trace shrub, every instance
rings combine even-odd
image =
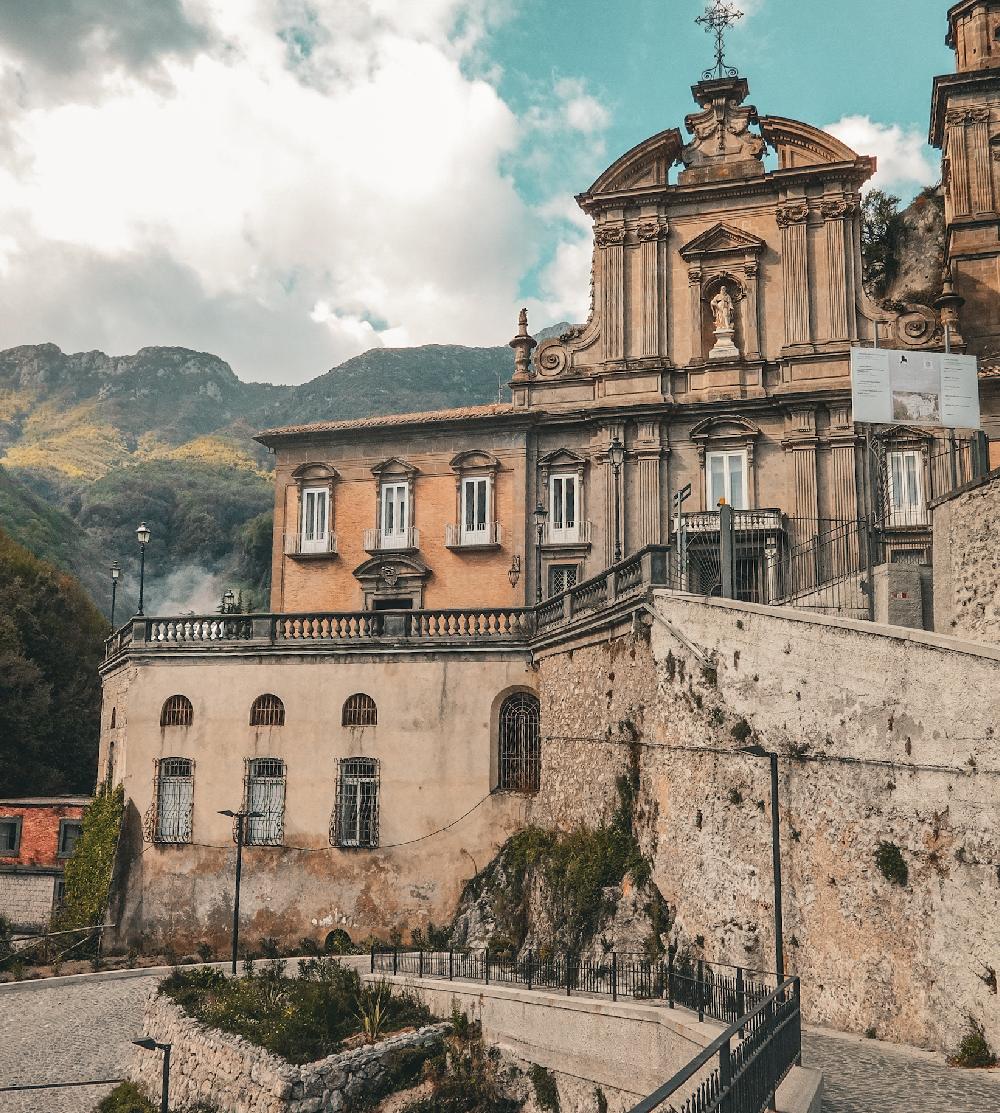
[[[448,1041],[446,1050],[428,1061],[425,1071],[433,1090],[429,1096],[407,1105],[403,1113],[518,1113],[522,1104],[504,1095],[499,1072],[500,1055],[495,1049],[488,1049],[483,1045],[477,1025],[469,1025],[466,1035],[453,1037]]]
[[[959,1067],[984,1069],[995,1067],[999,1060],[986,1039],[982,1024],[970,1015],[968,1019],[968,1029],[957,1050],[948,1060],[950,1065]]]
[[[2,961],[13,953],[12,940],[12,928],[8,919],[0,914],[0,961]]]
[[[152,1103],[134,1083],[126,1081],[115,1087],[97,1106],[94,1113],[158,1113],[159,1106]]]
[[[745,718],[741,718],[735,723],[730,732],[735,741],[741,744],[746,742],[750,737],[752,733],[752,728]]]
[[[210,962],[213,957],[213,951],[210,945],[203,941],[196,945],[196,951],[203,962]]]
[[[539,1065],[533,1064],[529,1070],[529,1078],[533,1086],[537,1103],[542,1110],[547,1110],[553,1113],[559,1113],[560,1107],[558,1092],[555,1079],[551,1072]]]
[[[324,944],[324,949],[327,954],[337,954],[348,953],[352,948],[352,941],[348,932],[340,927],[329,932],[326,937]]]
[[[906,886],[908,882],[908,868],[900,850],[894,843],[882,841],[879,845],[876,854],[876,863],[879,870],[887,880],[902,887]]]
[[[81,835],[65,867],[65,895],[61,909],[53,919],[53,930],[67,930],[96,925],[102,922],[109,896],[118,841],[124,808],[124,789],[120,785],[112,790],[102,787],[83,814]]]

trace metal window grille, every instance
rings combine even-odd
[[[193,718],[193,708],[190,700],[182,695],[173,695],[166,700],[162,707],[160,721],[161,727],[174,726],[191,726]]]
[[[157,760],[154,790],[154,808],[151,818],[151,838],[158,843],[189,843],[192,838],[193,788],[194,763],[191,759],[172,757]]]
[[[499,720],[499,772],[498,787],[502,790],[533,793],[539,790],[540,770],[539,704],[535,696],[525,693],[518,693],[507,697],[501,706]]]
[[[377,725],[377,708],[374,700],[366,694],[358,693],[348,698],[343,707],[342,726],[356,726]]]
[[[575,564],[568,565],[553,565],[549,571],[549,592],[550,596],[558,595],[575,586],[578,582],[579,567]]]
[[[335,808],[330,834],[331,845],[345,847],[358,847],[373,848],[379,846],[379,806],[380,764],[377,759],[363,758],[341,759],[337,783]]]
[[[285,711],[283,703],[280,698],[272,694],[263,694],[254,701],[250,714],[250,726],[283,726],[285,721]]]
[[[247,758],[246,762],[244,808],[247,812],[260,812],[260,816],[247,818],[245,842],[249,845],[280,845],[283,839],[283,828],[285,793],[285,762],[275,758]]]
[[[113,707],[111,712],[110,723],[109,725],[110,729],[115,729],[116,725],[116,707]]]

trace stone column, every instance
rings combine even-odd
[[[990,111],[987,106],[973,108],[969,111],[965,139],[971,174],[970,191],[973,211],[978,214],[991,213],[994,209],[989,129]]]
[[[822,202],[821,212],[825,223],[824,228],[826,252],[828,341],[848,341],[849,309],[847,271],[847,250],[846,239],[849,229],[848,218],[853,214],[854,206],[848,199],[840,198]]]
[[[604,343],[604,356],[606,360],[620,360],[624,358],[624,321],[625,309],[624,286],[624,248],[625,234],[624,227],[619,225],[605,225],[598,228],[595,234],[596,243],[601,250],[601,288],[603,304],[602,328]]]
[[[966,144],[965,125],[966,113],[962,108],[948,112],[946,116],[947,134],[947,153],[950,182],[950,194],[953,205],[952,217],[967,215],[971,212],[969,170]]]
[[[808,206],[805,201],[795,201],[779,207],[776,214],[778,224],[782,232],[782,263],[784,294],[785,326],[785,346],[807,345],[812,341],[809,305],[809,269],[807,232]]]
[[[661,515],[662,509],[660,464],[664,451],[661,444],[660,422],[654,421],[639,421],[634,450],[638,475],[638,491],[635,548],[641,549],[648,545],[661,543],[662,531]]]
[[[667,225],[658,220],[645,220],[636,226],[636,235],[640,248],[640,269],[642,277],[641,300],[641,328],[638,349],[639,357],[655,357],[661,353],[661,338],[664,334],[665,309],[667,304],[666,271],[661,265],[660,254],[660,243],[667,231]]]
[[[744,273],[746,281],[746,294],[744,302],[744,354],[746,359],[755,360],[760,358],[761,350],[759,330],[759,265],[752,256],[745,259],[744,266]]]
[[[817,474],[817,444],[815,410],[811,407],[794,407],[789,413],[783,446],[791,458],[792,470],[792,517],[803,520],[794,523],[792,531],[792,543],[797,546],[816,532],[819,513]]]
[[[693,267],[688,270],[689,286],[690,316],[691,348],[690,364],[699,364],[703,362],[705,357],[703,344],[702,315],[702,291],[703,271],[697,267]]]

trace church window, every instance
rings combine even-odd
[[[328,487],[304,487],[302,493],[301,528],[300,551],[304,553],[326,552],[329,546],[329,518],[330,492]]]
[[[170,697],[165,701],[161,710],[160,727],[183,726],[191,726],[193,719],[193,708],[191,702],[187,697],[178,694]]]
[[[538,791],[540,774],[539,703],[536,697],[527,693],[515,693],[505,699],[501,706],[499,716],[499,735],[498,788],[507,791],[533,793]]]
[[[926,524],[926,509],[923,492],[922,474],[922,454],[918,449],[889,451],[887,455],[889,526],[920,526]]]
[[[375,702],[368,694],[358,693],[349,697],[343,705],[342,718],[342,725],[351,727],[366,726],[373,726],[377,724],[377,707]]]
[[[159,843],[188,843],[192,840],[193,778],[194,763],[190,758],[168,757],[157,760],[154,790],[155,818],[153,829],[154,840]]]
[[[265,694],[258,697],[252,705],[250,715],[250,726],[283,726],[285,721],[285,711],[283,703],[280,698],[272,694]]]
[[[573,474],[557,474],[550,477],[549,536],[550,542],[575,542],[579,540],[578,495],[578,477]]]
[[[746,451],[732,451],[730,452],[709,452],[706,457],[707,507],[715,510],[723,500],[736,510],[748,510],[748,478],[747,455]]]
[[[376,758],[347,758],[340,761],[336,792],[335,810],[330,833],[331,846],[373,848],[379,846],[379,809],[380,763]]]
[[[245,842],[249,845],[280,845],[283,837],[283,823],[285,799],[285,764],[280,758],[246,758],[244,809],[248,812],[260,814],[247,817]]]

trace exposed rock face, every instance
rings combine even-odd
[[[941,187],[931,190],[925,190],[905,209],[899,213],[895,227],[894,258],[895,265],[885,295],[885,301],[891,303],[915,303],[931,305],[941,292],[945,253],[944,197]]]

